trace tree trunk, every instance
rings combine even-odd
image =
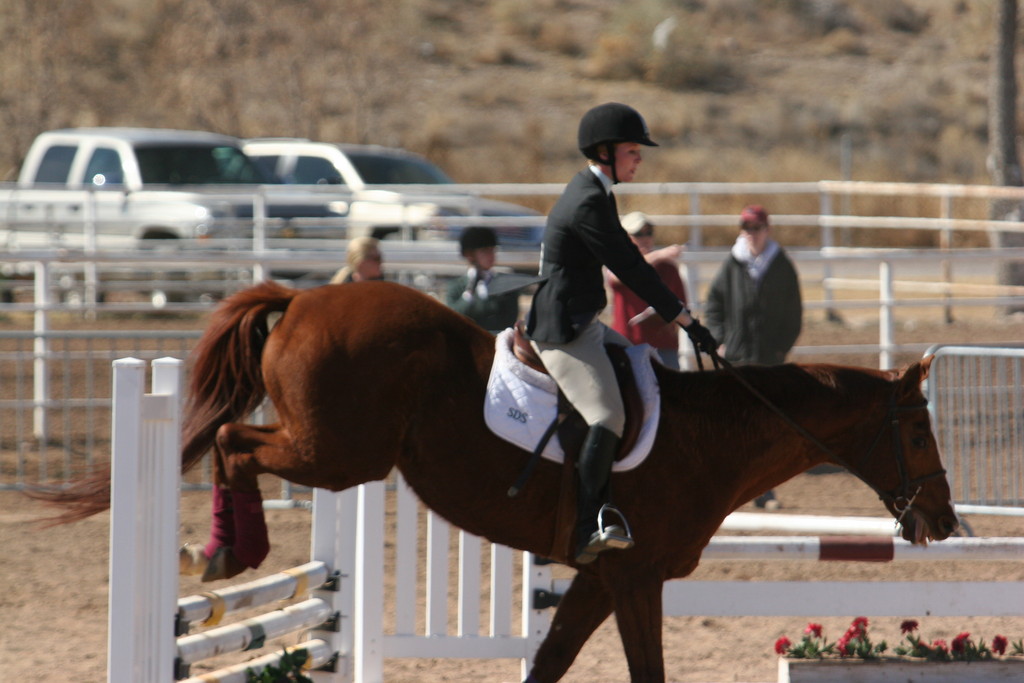
[[[995,39],[990,86],[989,119],[990,171],[994,185],[1019,186],[1023,184],[1020,163],[1016,143],[1016,101],[1017,93],[1015,60],[1018,5],[1017,0],[998,0],[996,4],[995,27]],[[1007,219],[1019,221],[1023,218],[1020,203],[1012,200],[995,200],[990,203],[990,218],[996,220]],[[1024,262],[1003,261],[999,268],[999,283],[1004,284],[1024,284]],[[991,231],[991,241],[994,248],[1024,247],[1024,232]]]

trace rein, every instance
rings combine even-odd
[[[724,369],[753,395],[778,416],[793,430],[813,444],[833,461],[842,466],[857,477],[876,493],[883,502],[891,504],[897,515],[896,524],[901,524],[905,516],[910,510],[925,481],[947,474],[944,468],[911,480],[908,473],[900,433],[899,414],[927,409],[927,400],[920,404],[904,406],[895,405],[895,393],[890,398],[890,406],[879,430],[860,462],[866,461],[877,446],[886,430],[886,422],[892,427],[891,437],[895,451],[896,466],[900,479],[900,484],[895,492],[884,491],[861,475],[844,459],[790,417],[741,375],[733,365],[719,355],[715,349],[708,353],[716,369]],[[700,351],[696,343],[692,341],[699,369],[704,370]]]

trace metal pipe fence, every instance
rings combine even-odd
[[[953,498],[959,512],[1024,516],[1024,343],[1020,348],[973,346],[940,346],[928,350],[934,355],[927,384],[927,393],[935,434],[951,485]]]
[[[100,252],[90,255],[56,250],[0,254],[0,264],[30,263],[29,277],[18,284],[13,303],[0,304],[0,384],[5,390],[0,398],[0,488],[19,488],[32,481],[70,478],[109,453],[109,362],[126,355],[148,360],[163,356],[186,357],[205,324],[203,317],[218,299],[252,283],[259,271],[253,267],[259,262],[272,270],[285,265],[329,273],[337,265],[344,243],[334,252],[295,249],[254,252],[232,250],[217,254],[195,253],[164,254],[158,265],[161,270],[188,274],[219,269],[232,274],[231,278],[187,280],[209,294],[208,299],[168,303],[157,309],[148,298],[123,296],[123,289],[104,289],[109,274],[155,267],[151,257],[134,252]],[[945,312],[980,307],[1024,306],[1024,288],[993,285],[993,264],[1005,259],[1024,259],[1024,249],[894,250],[832,248],[823,250],[791,250],[804,287],[806,316],[839,312],[863,317],[879,327],[878,343],[822,346],[797,345],[792,355],[795,361],[826,360],[840,354],[878,354],[880,367],[892,367],[895,359],[921,354],[930,344],[901,342],[896,312],[910,308]],[[440,297],[445,279],[463,269],[455,242],[383,242],[386,276]],[[685,251],[681,263],[695,309],[699,314],[702,297],[698,285],[725,258],[724,250]],[[92,303],[60,296],[62,276],[85,270],[88,265],[99,278],[99,292],[110,294]],[[94,328],[116,320],[117,327],[138,326],[141,330],[59,330],[53,328],[77,326],[85,319]],[[537,253],[517,252],[504,265],[537,262]],[[185,485],[196,485],[209,480],[200,472],[196,479],[188,478]],[[137,279],[135,284],[161,285],[160,279]],[[957,276],[951,283],[943,280],[945,271]],[[864,297],[864,292],[878,292],[874,297]]]
[[[5,388],[0,403],[0,489],[22,488],[28,482],[66,480],[93,467],[96,462],[109,456],[111,444],[110,419],[112,388],[110,366],[115,359],[128,356],[148,361],[163,357],[185,358],[199,335],[200,330],[135,330],[47,331],[41,338],[35,331],[0,331],[0,385]],[[41,340],[47,349],[41,357],[36,346]],[[200,473],[201,479],[208,480],[208,475]]]

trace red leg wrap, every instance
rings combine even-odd
[[[270,548],[267,528],[263,511],[261,493],[257,491],[231,491],[233,501],[235,540],[232,551],[236,559],[252,569],[258,567],[268,554]]]
[[[207,558],[212,558],[217,549],[221,547],[232,547],[235,543],[235,528],[233,508],[233,497],[231,491],[214,486],[213,490],[212,513],[210,539],[203,552]]]

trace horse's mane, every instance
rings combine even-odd
[[[661,374],[662,391],[679,405],[711,412],[730,414],[760,401],[742,382],[748,383],[765,397],[781,408],[797,403],[803,404],[815,400],[828,404],[876,396],[886,387],[892,387],[892,373],[872,369],[830,364],[801,364],[789,363],[775,366],[747,365],[725,370],[666,373]]]

